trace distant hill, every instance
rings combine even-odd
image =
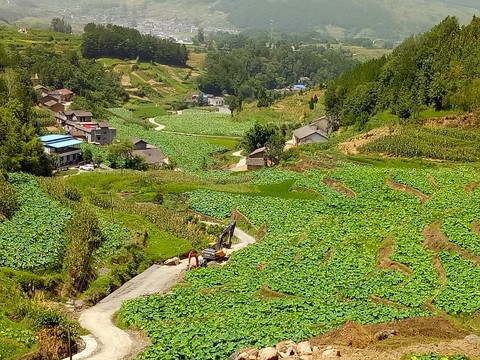
[[[456,15],[462,23],[469,22],[475,13],[480,13],[480,3],[476,0],[297,0],[180,0],[119,0],[115,1],[69,0],[0,0],[1,19],[19,25],[48,26],[51,16],[64,16],[80,30],[83,23],[93,20],[102,21],[123,22],[119,25],[134,24],[147,18],[156,19],[173,19],[194,25],[234,27],[241,30],[252,28],[270,30],[272,23],[274,31],[300,32],[313,30],[324,31],[337,38],[356,36],[400,40],[412,34],[424,32],[449,15]]]
[[[463,22],[469,22],[473,14],[480,11],[480,2],[473,0],[327,0],[298,0],[294,1],[280,0],[220,0],[214,8],[226,12],[228,21],[240,28],[257,28],[270,29],[272,19],[274,30],[288,31],[325,30],[336,37],[362,35],[393,39],[401,39],[411,34],[425,31],[449,15],[455,15]]]

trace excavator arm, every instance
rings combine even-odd
[[[216,243],[211,243],[209,247],[203,250],[202,255],[203,258],[208,261],[214,261],[212,260],[218,261],[222,260],[226,258],[226,254],[223,250],[223,247],[230,248],[232,244],[232,239],[236,225],[236,219],[226,228],[222,232],[218,237]],[[224,239],[228,234],[228,241],[224,243]]]
[[[223,246],[230,248],[232,243],[232,237],[233,237],[236,225],[236,220],[234,220],[227,228],[222,231],[217,240],[217,245],[216,243],[215,249],[218,250],[222,249]],[[227,235],[228,235],[228,241],[224,244],[224,240]]]

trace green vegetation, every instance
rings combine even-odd
[[[469,358],[463,355],[440,355],[431,353],[431,354],[420,355],[416,355],[412,354],[408,355],[408,359],[411,360],[469,360]]]
[[[27,353],[35,353],[39,348],[36,335],[41,334],[43,341],[50,342],[51,347],[42,349],[43,357],[54,358],[59,355],[66,356],[68,347],[66,327],[72,327],[72,340],[71,347],[75,346],[74,341],[78,335],[74,325],[67,317],[55,307],[47,303],[59,282],[59,277],[38,275],[28,272],[17,271],[3,267],[0,271],[0,355],[2,359],[13,359],[18,358]],[[37,291],[37,296],[32,295]]]
[[[367,62],[329,84],[325,99],[327,111],[335,126],[354,125],[362,127],[369,121],[370,117],[379,111],[389,109],[401,119],[407,119],[418,116],[422,111],[431,106],[437,110],[451,110],[465,112],[473,111],[479,106],[477,90],[478,86],[476,76],[478,59],[473,55],[480,45],[476,36],[472,35],[480,20],[475,17],[469,25],[461,27],[455,17],[448,17],[430,31],[422,35],[409,38],[389,56]]]
[[[209,178],[221,180],[226,184],[258,181],[270,187],[287,182],[314,191],[321,197],[303,200],[278,197],[251,196],[214,191],[198,190],[190,194],[190,206],[196,210],[217,218],[226,218],[235,207],[244,213],[256,227],[267,224],[267,235],[258,243],[233,256],[228,264],[221,268],[199,269],[186,275],[186,283],[176,288],[173,294],[133,300],[124,304],[122,312],[126,322],[147,330],[155,344],[142,355],[145,359],[154,359],[161,355],[174,359],[198,357],[209,359],[223,359],[236,350],[246,346],[263,347],[287,339],[300,340],[338,327],[348,320],[366,323],[386,322],[430,313],[423,305],[429,298],[439,308],[453,315],[472,313],[480,309],[476,296],[478,266],[454,253],[442,252],[438,254],[446,272],[447,283],[443,286],[432,263],[433,252],[424,246],[423,230],[439,219],[449,219],[452,215],[468,224],[480,216],[477,204],[480,192],[467,193],[463,187],[478,180],[478,169],[465,167],[421,169],[381,168],[345,164],[332,171],[309,171],[304,174],[274,170],[255,180],[222,173],[208,173]],[[381,267],[378,252],[384,239],[393,235],[396,250],[390,258],[408,268],[408,272]],[[389,176],[413,187],[427,188],[433,196],[423,205],[416,196],[394,190],[384,184]],[[327,176],[344,182],[357,196],[348,198],[327,187],[323,182]],[[454,236],[468,237],[467,243],[472,244],[478,236],[472,231],[468,233],[446,222],[449,237],[459,245]],[[265,286],[284,296],[276,299],[259,298],[255,294]],[[433,188],[426,186],[430,174],[439,186]]]
[[[189,136],[165,133],[161,131],[157,131],[151,128],[151,124],[143,126],[125,120],[131,115],[128,110],[120,109],[110,109],[111,112],[122,117],[114,116],[110,116],[110,121],[113,126],[117,128],[117,134],[122,137],[135,136],[144,140],[151,144],[160,147],[168,158],[180,167],[189,170],[196,170],[201,169],[203,163],[208,167],[215,164],[218,160],[212,154],[219,153],[227,151],[226,147],[215,144],[201,138]]]
[[[301,77],[309,77],[311,85],[319,84],[334,79],[341,74],[354,68],[357,63],[352,57],[351,53],[342,49],[327,49],[322,47],[306,48],[295,52],[289,44],[270,49],[262,40],[249,39],[243,47],[234,49],[230,51],[224,51],[208,52],[204,67],[207,73],[199,78],[199,88],[206,93],[211,93],[219,95],[223,92],[238,96],[242,99],[249,99],[258,98],[260,107],[262,99],[268,105],[278,93],[265,94],[265,91],[290,86],[297,83]]]
[[[166,259],[188,251],[191,247],[191,243],[189,241],[180,239],[163,231],[157,226],[148,221],[143,217],[120,212],[120,213],[115,214],[115,218],[121,221],[124,226],[132,231],[136,231],[137,233],[141,233],[145,230],[148,235],[148,243],[147,254],[153,259],[160,259],[158,258]]]
[[[61,266],[67,245],[66,240],[62,233],[71,214],[70,210],[61,206],[55,201],[50,200],[40,188],[38,182],[33,176],[11,173],[10,180],[17,194],[19,210],[15,212],[11,219],[0,222],[0,266],[31,270],[48,269],[57,269]]]
[[[460,161],[467,161],[474,162],[480,160],[480,132],[473,130],[465,130],[454,128],[448,128],[438,129],[425,127],[411,126],[396,127],[398,130],[391,135],[386,135],[363,146],[359,149],[363,152],[369,153],[374,152],[406,157],[418,157],[447,160]]]
[[[96,58],[107,57],[129,59],[138,59],[142,61],[155,61],[163,64],[180,65],[185,65],[188,58],[188,53],[185,45],[181,45],[169,40],[161,39],[152,35],[143,35],[137,30],[114,25],[110,25],[104,26],[90,23],[85,26],[84,30],[82,46],[82,54],[87,58]]]
[[[252,119],[248,120],[232,119],[229,115],[214,113],[208,111],[198,110],[183,110],[181,115],[166,116],[158,117],[154,120],[158,123],[166,126],[164,131],[180,132],[190,134],[215,135],[236,136],[243,136],[246,130],[250,129],[253,125],[254,121]]]

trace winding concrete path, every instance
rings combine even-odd
[[[232,154],[232,156],[240,157],[241,158],[234,168],[233,166],[230,170],[238,172],[249,170],[247,169],[246,160],[246,156],[241,155],[242,151],[243,150],[241,150]]]
[[[165,125],[160,124],[155,121],[155,118],[149,118],[149,122],[157,126],[155,129],[155,130],[160,131],[164,129],[165,127]]]
[[[84,311],[81,315],[79,321],[82,327],[90,331],[91,335],[83,337],[87,345],[84,351],[74,356],[75,360],[122,360],[136,356],[132,353],[132,341],[128,333],[115,326],[112,321],[114,313],[119,310],[124,301],[155,293],[164,293],[170,291],[173,286],[182,281],[188,266],[188,260],[182,260],[178,266],[166,266],[154,265],[125,284],[96,305]],[[255,239],[236,227],[234,234],[240,241],[227,250],[227,255],[240,250],[251,244],[255,243]]]

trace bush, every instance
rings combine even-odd
[[[288,164],[293,164],[299,161],[300,159],[300,149],[297,147],[293,147],[282,153],[280,160],[281,163]]]
[[[2,217],[10,219],[18,208],[19,206],[17,199],[15,190],[11,184],[9,183],[8,178],[5,174],[0,173],[0,220],[2,220]]]

